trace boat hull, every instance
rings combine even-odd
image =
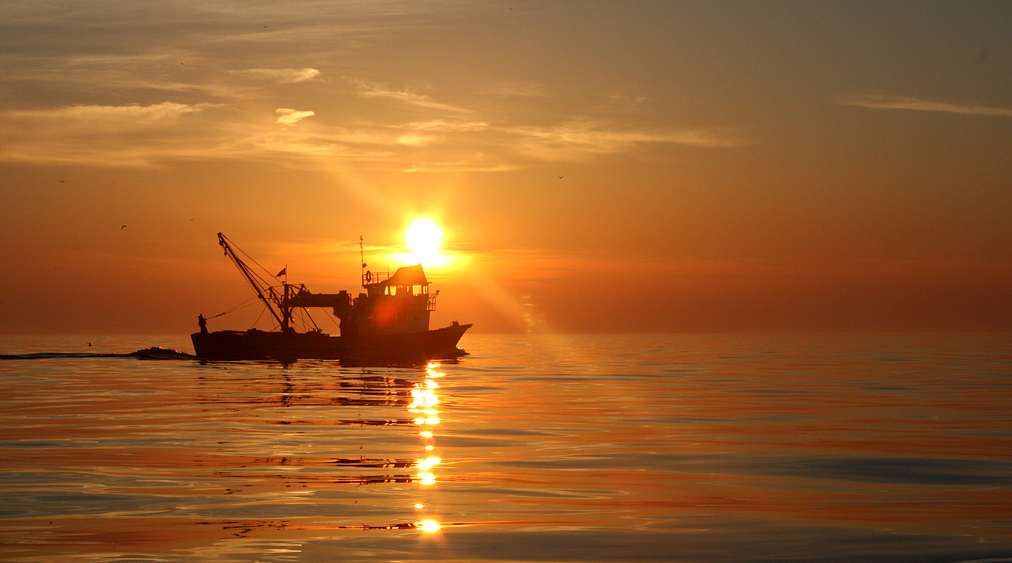
[[[321,333],[288,333],[253,330],[241,331],[197,332],[191,335],[196,357],[206,360],[266,360],[293,361],[301,359],[336,359],[347,365],[377,365],[416,364],[434,360],[456,359],[467,353],[456,346],[459,340],[471,324],[461,325],[455,323],[447,327],[423,332],[380,335],[361,335],[354,337],[331,336]]]

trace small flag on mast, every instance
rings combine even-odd
[[[287,267],[286,267],[282,269],[275,277],[287,276]]]

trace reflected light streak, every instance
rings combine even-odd
[[[436,370],[441,366],[436,363],[426,365],[426,378],[423,383],[415,384],[415,388],[411,390],[412,402],[408,406],[409,411],[415,413],[423,413],[430,416],[414,418],[413,422],[424,427],[419,436],[430,439],[433,437],[432,426],[439,424],[440,420],[436,415],[438,411],[434,407],[440,403],[435,391],[440,386],[430,379],[444,375]],[[416,475],[416,482],[422,486],[432,485],[437,482],[435,475],[431,472],[433,467],[442,461],[439,456],[430,455],[426,458],[416,460],[416,467],[418,471]],[[439,530],[439,525],[433,521],[425,521],[428,527],[423,529],[430,531]],[[425,452],[432,452],[436,447],[431,443],[424,443]],[[424,506],[420,503],[415,506],[420,509]]]
[[[418,469],[429,470],[434,466],[441,462],[441,458],[437,457],[430,457],[423,460],[418,460]]]
[[[420,521],[415,524],[417,528],[423,531],[428,532],[438,531],[441,527],[438,522],[430,520],[423,520],[425,521]]]
[[[424,412],[427,414],[435,414],[433,407],[439,404],[439,400],[432,388],[420,389],[412,389],[411,394],[413,399],[407,408],[412,412]]]
[[[428,418],[418,417],[411,421],[417,424],[439,424],[439,416],[429,416]],[[427,435],[431,436],[432,432],[427,433],[426,435],[423,431],[422,436]]]
[[[434,425],[440,423],[440,417],[428,417],[426,418],[421,417],[413,419],[413,423],[417,425]],[[431,437],[431,431],[427,434],[423,432],[421,435]]]

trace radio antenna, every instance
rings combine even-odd
[[[364,277],[365,270],[367,266],[364,259],[364,246],[363,237],[364,236],[360,235],[360,254],[362,274]]]

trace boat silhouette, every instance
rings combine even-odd
[[[196,357],[206,360],[274,360],[289,362],[301,359],[337,359],[344,365],[415,365],[435,360],[453,360],[467,354],[456,344],[472,325],[455,322],[446,327],[429,330],[429,321],[439,291],[430,294],[429,284],[421,264],[400,267],[394,273],[367,271],[363,260],[362,287],[366,291],[355,297],[343,290],[336,294],[312,293],[303,285],[294,285],[278,279],[287,268],[275,276],[261,276],[237,254],[235,244],[218,232],[219,243],[264,304],[275,322],[275,329],[267,331],[252,328],[244,331],[228,330],[208,332],[204,315],[197,315],[200,331],[191,335]],[[293,313],[310,308],[327,308],[340,322],[340,336],[325,334],[305,312],[313,328],[300,332],[294,326]]]

